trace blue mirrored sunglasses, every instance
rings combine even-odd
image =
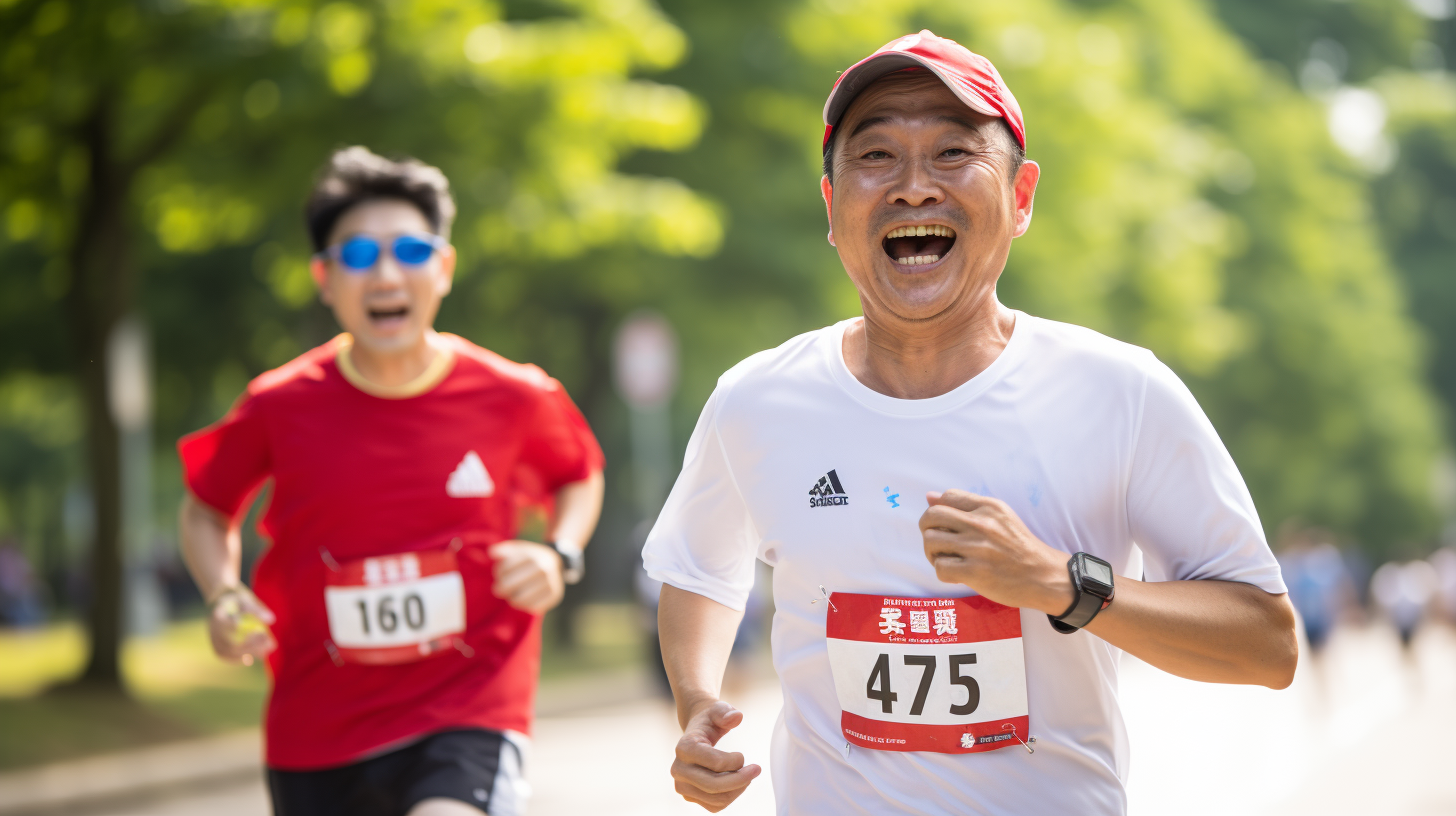
[[[332,247],[319,254],[337,260],[347,271],[363,273],[374,267],[382,251],[380,241],[368,236],[356,236]],[[394,239],[390,246],[394,258],[401,264],[407,266],[418,266],[424,264],[436,251],[445,247],[448,243],[439,236],[402,235]]]

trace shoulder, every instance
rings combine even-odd
[[[775,393],[786,387],[793,388],[822,373],[824,356],[823,346],[837,334],[837,326],[832,325],[795,336],[777,347],[758,352],[744,359],[720,376],[714,396],[722,411],[729,403],[741,404],[763,395]]]
[[[1151,377],[1172,376],[1171,371],[1148,349],[1115,339],[1088,328],[1020,313],[1018,319],[1027,321],[1029,332],[1026,357],[1034,369],[1079,381],[1095,381],[1107,385],[1134,385],[1140,387]]]
[[[250,400],[266,400],[287,394],[310,390],[323,383],[328,377],[340,349],[349,343],[347,335],[341,334],[323,344],[305,352],[287,363],[257,376],[248,385],[244,395]]]
[[[458,372],[479,384],[500,387],[530,395],[552,393],[562,390],[560,384],[542,369],[534,364],[518,363],[477,345],[457,335],[442,332],[439,336],[450,348],[457,358]]]

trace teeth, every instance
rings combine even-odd
[[[887,238],[937,236],[946,237],[954,237],[955,233],[951,228],[941,225],[921,225],[917,226],[897,228],[887,235]]]
[[[940,260],[941,255],[921,255],[902,258],[897,259],[897,263],[904,265],[921,265],[930,264]]]

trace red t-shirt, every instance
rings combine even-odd
[[[266,479],[273,479],[273,491],[259,530],[272,542],[254,570],[253,590],[278,615],[273,631],[280,647],[267,660],[274,680],[265,718],[267,764],[279,769],[315,769],[346,764],[422,734],[460,726],[530,732],[540,655],[540,618],[514,609],[493,595],[489,544],[515,537],[520,500],[541,498],[602,468],[603,457],[591,430],[559,384],[535,366],[516,364],[453,335],[441,335],[450,351],[436,383],[414,396],[385,399],[355,387],[359,379],[339,352],[350,344],[345,334],[254,380],[225,418],[179,442],[186,484],[199,500],[234,518],[241,513]],[[442,549],[458,538],[464,543],[457,556],[465,600],[463,643],[413,662],[390,666],[341,662],[331,642],[324,592],[328,571],[356,559]]]

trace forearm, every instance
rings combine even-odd
[[[723,677],[742,613],[700,595],[663,584],[658,609],[658,628],[664,663],[677,706],[679,722],[684,726],[697,710],[718,700]]]
[[[585,479],[565,485],[556,493],[556,508],[555,519],[548,533],[550,540],[568,542],[584,548],[589,541],[599,519],[604,493],[604,477],[600,470]]]
[[[1114,602],[1086,627],[1087,631],[1154,666],[1181,677],[1206,682],[1262,685],[1277,689],[1287,687],[1292,680],[1298,653],[1293,610],[1286,595],[1272,595],[1250,584],[1208,580],[1149,583],[1118,576]]]
[[[203,504],[189,493],[184,497],[179,514],[179,539],[184,560],[204,599],[212,599],[225,587],[238,584],[240,578],[241,554],[241,537],[239,525],[233,524],[221,514]]]

